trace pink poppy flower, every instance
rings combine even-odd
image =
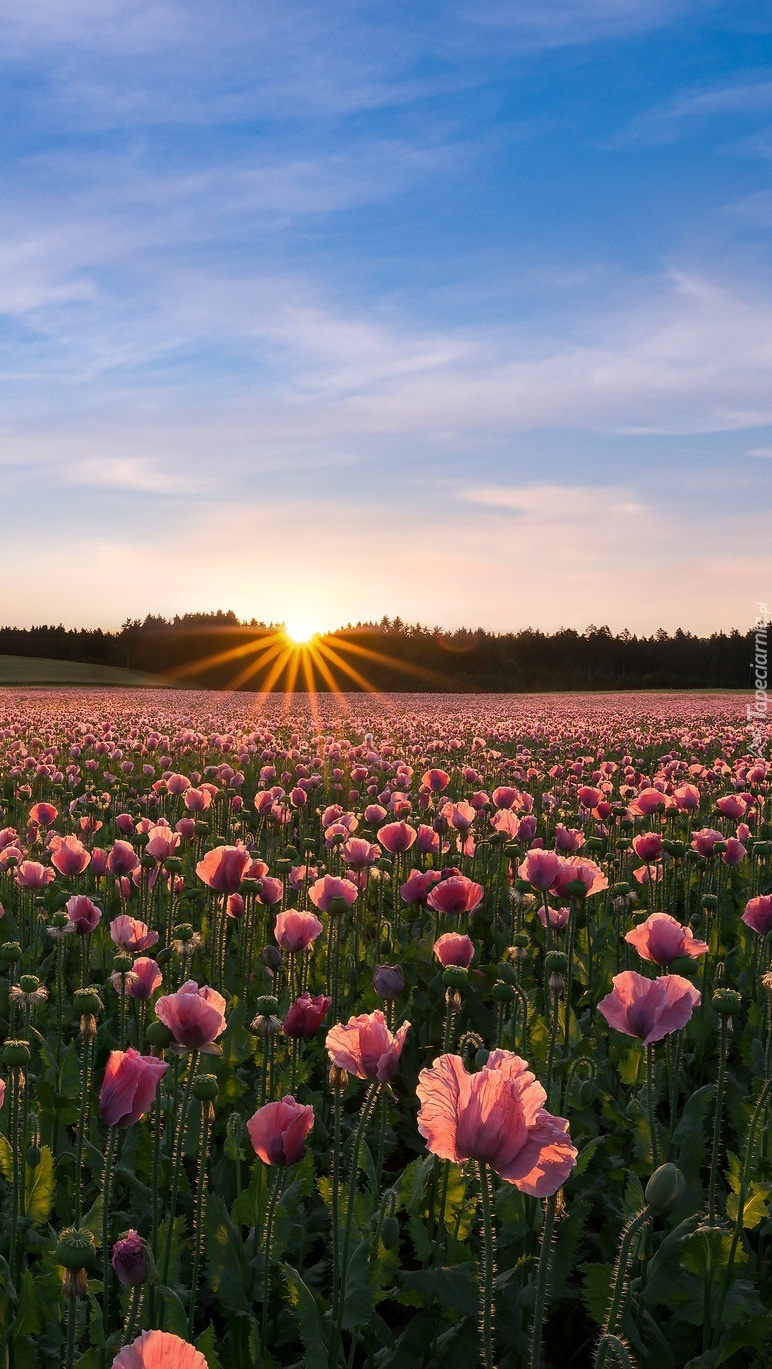
[[[275,877],[264,875],[259,881],[260,886],[257,895],[258,902],[266,906],[273,906],[281,902],[284,893],[282,881]]]
[[[701,1000],[701,995],[687,979],[676,975],[667,975],[654,980],[648,979],[633,971],[624,971],[613,978],[613,989],[597,1006],[612,1028],[624,1034],[638,1038],[647,1046],[684,1027]]]
[[[315,907],[325,913],[332,911],[341,912],[352,906],[358,896],[357,886],[350,880],[329,875],[325,875],[313,883],[308,890],[308,897]]]
[[[313,943],[323,930],[323,925],[317,917],[309,912],[295,909],[291,909],[278,914],[275,921],[274,934],[278,945],[283,951],[291,953],[303,950]]]
[[[661,857],[663,852],[663,842],[660,834],[653,832],[639,834],[633,839],[632,846],[639,859],[647,863],[658,861]]]
[[[518,868],[518,875],[529,883],[534,888],[544,892],[550,889],[558,873],[561,861],[559,855],[554,851],[535,849],[527,852],[526,856]]]
[[[441,875],[439,871],[431,870],[424,872],[417,870],[413,870],[406,881],[400,886],[400,894],[403,901],[408,905],[425,905],[431,888],[440,881]]]
[[[469,802],[461,801],[457,803],[446,802],[442,807],[440,811],[453,829],[464,835],[469,832],[477,815],[477,811]]]
[[[515,788],[508,786],[499,786],[492,792],[492,801],[497,808],[504,810],[509,810],[513,808],[517,802],[518,798],[518,792]]]
[[[709,949],[707,943],[694,938],[689,927],[683,926],[672,916],[663,912],[656,912],[626,934],[625,940],[635,948],[643,960],[665,967],[681,955],[696,958],[707,953]]]
[[[26,860],[22,862],[15,871],[16,884],[21,888],[33,891],[40,891],[53,881],[55,877],[52,868],[44,866],[40,862]]]
[[[400,821],[384,825],[378,829],[377,836],[380,843],[391,855],[407,851],[415,842],[417,835],[417,831],[404,821]]]
[[[323,995],[313,997],[305,991],[286,1011],[282,1026],[283,1035],[290,1038],[308,1039],[314,1036],[329,1011],[332,1001],[330,997]]]
[[[547,1197],[563,1185],[575,1164],[577,1152],[568,1135],[568,1122],[545,1111],[546,1093],[524,1061],[512,1052],[498,1049],[491,1052],[483,1069],[470,1076],[459,1055],[445,1054],[420,1073],[417,1088],[421,1106],[418,1116],[418,1128],[432,1154],[459,1163],[472,1159],[491,1165],[501,1177],[532,1197]]]
[[[584,885],[584,897],[590,897],[608,888],[608,880],[596,863],[585,857],[573,856],[560,860],[558,871],[551,887],[552,892],[560,899],[570,892],[570,886],[578,882]]]
[[[184,793],[183,802],[188,811],[193,812],[202,812],[207,810],[210,806],[212,802],[212,794],[210,789],[202,787],[200,788],[190,788]]]
[[[128,996],[139,1001],[149,1001],[158,988],[162,985],[163,980],[162,973],[156,961],[147,957],[139,957],[135,959],[131,972],[127,976],[126,992]]]
[[[450,777],[445,771],[437,768],[431,768],[422,775],[420,782],[420,787],[433,793],[440,793],[447,787]]]
[[[319,871],[313,866],[300,865],[296,866],[291,869],[287,878],[290,888],[296,891],[299,891],[305,886],[316,880]]]
[[[131,1047],[126,1051],[110,1051],[99,1097],[99,1109],[102,1120],[109,1126],[129,1126],[140,1120],[148,1111],[153,1102],[158,1084],[168,1068],[167,1063],[156,1058],[143,1056]]]
[[[107,861],[107,869],[118,878],[131,875],[140,863],[138,855],[130,843],[123,841],[116,841],[108,854]]]
[[[101,911],[86,895],[76,895],[69,899],[65,906],[66,913],[76,932],[83,935],[93,932],[101,919]]]
[[[191,785],[189,778],[181,774],[175,773],[168,776],[166,782],[167,789],[170,794],[177,796],[184,794]]]
[[[226,1000],[216,991],[207,986],[200,987],[190,979],[175,993],[160,997],[155,1006],[156,1016],[168,1027],[178,1044],[193,1049],[202,1049],[205,1053],[225,1029],[225,1011]]]
[[[426,902],[433,911],[448,915],[473,914],[481,904],[484,894],[484,887],[463,875],[454,875],[446,879],[443,879],[430,890]]]
[[[522,820],[510,809],[504,808],[491,815],[490,824],[494,830],[502,834],[509,840],[513,840],[518,837]]]
[[[278,1101],[270,1102],[259,1108],[246,1123],[254,1151],[264,1163],[274,1166],[284,1166],[297,1163],[303,1156],[306,1138],[314,1123],[314,1113],[312,1105],[300,1105],[290,1094]]]
[[[676,806],[674,799],[655,788],[649,787],[641,790],[628,806],[628,813],[632,816],[650,816],[656,813],[662,813]]]
[[[181,837],[179,833],[165,826],[160,825],[151,829],[148,835],[148,840],[145,848],[146,852],[161,863],[165,861],[174,854],[180,845]]]
[[[664,877],[664,869],[661,863],[636,868],[632,873],[635,880],[642,885],[655,884],[661,882]]]
[[[111,1369],[207,1369],[207,1361],[203,1354],[190,1343],[171,1333],[155,1329],[142,1332],[138,1338],[119,1352],[112,1363]]]
[[[679,810],[687,812],[691,812],[695,811],[699,808],[701,799],[699,790],[693,785],[689,784],[684,784],[674,790],[673,797]]]
[[[214,892],[228,894],[238,891],[246,867],[250,862],[249,854],[244,846],[225,846],[213,848],[196,864],[196,874]]]
[[[325,1044],[332,1064],[359,1078],[387,1082],[396,1072],[410,1023],[404,1022],[395,1034],[388,1029],[383,1012],[377,1009],[374,1013],[351,1018],[347,1024],[338,1024],[328,1032]]]
[[[64,837],[56,837],[50,846],[51,860],[54,867],[63,875],[69,877],[78,875],[86,869],[91,860],[91,855],[76,835],[69,835]]]
[[[692,836],[691,847],[704,857],[710,857],[713,853],[716,842],[723,842],[724,838],[722,833],[715,829],[703,828]]]
[[[116,946],[128,952],[135,953],[145,950],[157,943],[159,939],[159,933],[149,930],[146,924],[128,915],[120,915],[111,922],[109,929],[110,936]]]
[[[34,823],[41,826],[47,827],[55,822],[59,814],[59,810],[52,804],[45,802],[38,802],[30,808],[29,815],[30,820]]]
[[[742,921],[760,935],[764,936],[772,931],[772,893],[758,896],[748,901],[742,916]]]
[[[747,853],[745,846],[738,838],[729,836],[726,841],[726,849],[722,855],[722,860],[726,865],[731,867],[740,863],[745,857]]]
[[[568,923],[570,919],[570,906],[563,906],[557,909],[549,907],[545,910],[544,904],[537,906],[537,914],[542,924],[545,928],[549,927],[553,930],[562,930]]]
[[[341,848],[341,854],[346,864],[352,868],[359,869],[371,866],[377,862],[381,856],[380,847],[361,838],[349,838]]]
[[[473,958],[475,949],[472,941],[468,936],[450,932],[440,936],[433,946],[433,951],[444,968],[453,965],[467,969]]]
[[[743,818],[747,812],[748,806],[744,798],[736,794],[730,794],[717,800],[716,805],[716,809],[723,816],[736,820]]]

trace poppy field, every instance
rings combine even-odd
[[[235,695],[180,691],[6,690],[0,703],[0,1365],[115,1369],[468,1369],[765,1366],[772,1329],[772,1139],[772,832],[769,763],[751,752],[742,696]]]

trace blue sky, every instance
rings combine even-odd
[[[503,0],[269,4],[243,0],[0,0],[3,40],[0,56],[0,456],[4,470],[3,621],[117,625],[127,616],[218,607],[325,628],[386,613],[431,624],[511,628],[607,623],[614,629],[748,627],[772,592],[772,256],[772,15],[761,3],[673,0]]]

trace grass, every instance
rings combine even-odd
[[[24,686],[29,685],[56,686],[60,685],[129,687],[163,687],[168,683],[160,677],[136,671],[101,665],[41,658],[0,655],[0,686]]]

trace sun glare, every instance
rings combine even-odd
[[[309,623],[299,619],[288,621],[284,626],[284,631],[286,636],[293,645],[297,646],[306,645],[319,634],[316,629]]]

